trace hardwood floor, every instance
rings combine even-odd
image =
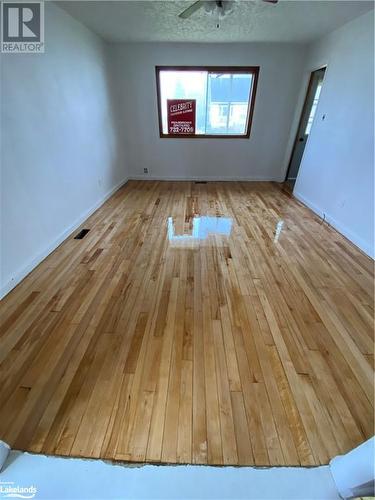
[[[151,182],[131,181],[83,224],[91,231],[80,241],[70,237],[1,302],[0,372],[0,437],[14,448],[49,454],[105,458],[117,460],[207,464],[306,465],[325,464],[335,455],[346,452],[373,435],[373,262],[274,183],[235,183]]]

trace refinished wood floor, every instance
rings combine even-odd
[[[0,383],[0,437],[14,448],[49,454],[105,458],[114,460],[209,464],[304,465],[326,464],[332,456],[346,452],[373,434],[373,262],[274,183],[238,183],[130,182],[120,190],[83,225],[91,230],[83,240],[69,238],[4,299],[1,304]]]

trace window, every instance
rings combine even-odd
[[[207,137],[214,138],[221,137],[244,138],[249,137],[254,105],[259,67],[170,67],[158,66],[156,73],[160,137],[188,137],[192,138]]]

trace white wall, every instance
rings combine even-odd
[[[61,241],[125,179],[123,154],[115,130],[105,56],[106,48],[102,41],[65,12],[50,2],[45,2],[46,53],[25,55],[18,54],[2,55],[1,126],[2,141],[1,244],[1,295],[8,291]]]
[[[311,47],[306,66],[306,79],[311,71],[324,64],[328,65],[316,116],[306,147],[295,187],[294,194],[320,215],[324,214],[329,222],[370,256],[374,256],[374,19],[372,11],[340,28]]]
[[[127,44],[112,44],[111,49],[111,61],[116,83],[116,100],[123,117],[120,131],[128,152],[129,172],[132,177],[143,176],[143,167],[150,169],[148,178],[167,179],[188,179],[192,178],[217,179],[249,179],[282,180],[290,150],[289,135],[303,71],[304,46],[284,44],[207,44],[131,43]],[[260,70],[253,122],[250,139],[159,139],[155,74],[155,65],[227,65],[260,66]]]

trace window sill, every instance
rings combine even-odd
[[[212,135],[194,134],[160,134],[160,138],[171,139],[247,139],[251,136],[249,134],[245,134],[237,135],[236,134],[230,135],[226,134],[224,135],[216,134]]]

